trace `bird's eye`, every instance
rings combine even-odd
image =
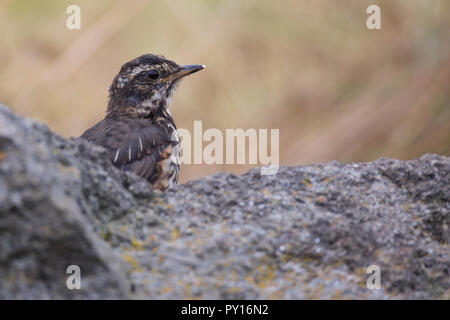
[[[155,70],[151,70],[149,71],[148,71],[147,75],[150,79],[154,80],[158,78],[159,76],[159,72]]]

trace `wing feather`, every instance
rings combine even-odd
[[[109,151],[109,156],[114,165],[126,171],[130,171],[144,178],[153,184],[161,174],[158,163],[166,157],[165,151],[171,143],[171,137],[164,126],[150,126],[148,122],[140,121],[136,121],[136,119],[122,119],[121,121],[108,119],[104,119],[85,132],[81,137],[96,144],[103,146]]]

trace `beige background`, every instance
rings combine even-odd
[[[0,100],[22,115],[38,119],[63,136],[77,136],[103,117],[110,83],[122,64],[143,53],[162,54],[180,64],[207,64],[207,69],[185,80],[177,91],[171,111],[179,128],[193,129],[193,120],[203,120],[203,128],[280,128],[280,162],[286,166],[333,160],[344,161],[370,161],[380,157],[413,158],[430,151],[450,156],[450,1],[443,0],[340,1],[336,0],[292,1],[233,0],[175,1],[59,1],[0,0]],[[241,173],[251,166],[227,165],[184,165],[179,178],[184,181],[221,171]],[[367,5],[377,3],[382,9],[382,30],[370,31],[365,26]],[[68,30],[65,26],[67,16],[66,9],[69,4],[78,4],[82,11],[82,30]]]

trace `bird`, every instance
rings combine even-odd
[[[114,166],[124,171],[130,171],[147,180],[155,189],[163,191],[177,185],[180,168],[180,151],[181,143],[175,123],[169,109],[176,88],[184,77],[204,69],[205,65],[185,65],[181,66],[161,55],[145,54],[125,63],[113,80],[109,90],[109,98],[104,119],[85,131],[79,138],[83,139],[107,149],[109,158]]]

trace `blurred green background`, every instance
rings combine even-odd
[[[177,90],[171,110],[178,127],[192,130],[194,120],[203,120],[203,128],[280,128],[280,162],[284,165],[295,165],[333,160],[344,161],[370,161],[382,157],[409,159],[429,152],[450,155],[450,0],[341,1],[337,0],[293,1],[232,0],[174,1],[114,1],[110,0],[60,1],[0,0],[0,100],[19,114],[45,122],[50,128],[66,137],[77,136],[104,116],[108,87],[122,64],[144,53],[162,54],[180,64],[206,64],[207,69],[185,80]],[[180,180],[184,181],[221,171],[240,173],[251,167],[246,165],[183,165]],[[382,30],[369,31],[366,26],[366,9],[371,3],[381,6]],[[66,7],[74,3],[81,7],[82,30],[66,29]]]

